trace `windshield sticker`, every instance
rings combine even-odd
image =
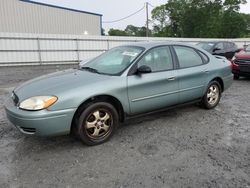
[[[212,43],[207,44],[210,46],[211,46],[215,45]]]
[[[138,55],[138,53],[134,52],[123,52],[123,54],[121,55],[128,56],[134,57]]]

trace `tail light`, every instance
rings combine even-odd
[[[233,60],[232,63],[232,70],[239,70],[239,66],[236,60]]]

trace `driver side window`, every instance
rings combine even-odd
[[[215,47],[215,49],[218,49],[223,50],[224,48],[224,46],[222,42],[218,43]]]
[[[171,53],[169,47],[159,47],[151,50],[139,61],[138,66],[139,67],[143,65],[145,65],[151,68],[152,72],[162,71],[171,70],[173,69],[173,65]]]

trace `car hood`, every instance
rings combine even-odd
[[[66,70],[57,72],[42,76],[39,77],[26,82],[14,89],[15,94],[19,97],[20,101],[21,100],[34,96],[51,95],[56,95],[66,91],[74,89],[88,85],[94,84],[98,82],[101,82],[110,78],[112,76],[103,75],[90,72],[84,70],[72,69],[68,69],[70,70]]]
[[[235,55],[237,57],[235,58],[242,59],[250,59],[250,52],[242,51],[240,52]]]

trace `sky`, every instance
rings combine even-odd
[[[103,14],[103,22],[108,21],[113,21],[118,19],[123,18],[135,12],[143,7],[146,1],[146,0],[32,0],[35,1],[50,4],[81,10],[96,13]],[[140,12],[134,16],[122,21],[114,23],[103,23],[103,27],[106,32],[111,28],[123,29],[130,24],[138,26],[145,26],[146,20],[146,9]],[[152,6],[158,6],[167,2],[166,0],[147,0]],[[250,0],[247,0],[247,4],[241,6],[241,12],[248,13],[250,14]],[[149,6],[149,13],[154,8]]]

